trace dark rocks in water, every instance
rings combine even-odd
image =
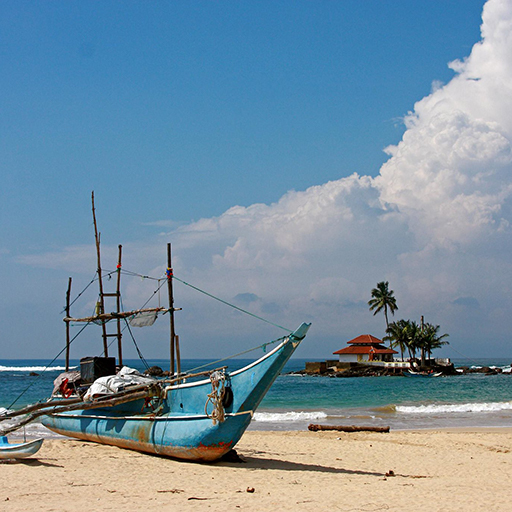
[[[331,365],[333,366],[326,365],[326,369],[322,372],[322,367],[313,365],[313,363],[308,363],[305,369],[290,373],[301,375],[316,376],[335,378],[368,377],[381,376],[402,376],[403,368],[397,367],[384,367],[373,365],[366,365],[362,363],[344,363],[343,366]],[[444,375],[459,375],[452,363],[448,364],[438,364],[422,367],[417,367],[417,371],[427,371],[440,372]]]
[[[32,370],[29,374],[29,376],[39,376],[39,374],[35,372],[32,372]]]
[[[468,374],[483,374],[488,376],[502,374],[509,374],[509,372],[504,373],[501,368],[492,368],[487,366],[471,368],[467,366],[462,366],[458,368],[459,373]]]
[[[143,373],[146,375],[154,377],[160,377],[164,375],[164,371],[158,366],[153,366],[149,368]]]
[[[356,365],[346,368],[328,368],[325,372],[319,373],[315,371],[311,373],[306,370],[297,371],[292,373],[303,375],[316,376],[320,376],[334,378],[368,377],[377,376],[397,376],[401,375],[401,369],[386,368],[374,366]]]
[[[467,367],[464,369],[465,373],[476,373],[487,374],[492,372],[493,370],[490,368],[486,366],[482,366],[484,367],[472,368],[467,368]]]

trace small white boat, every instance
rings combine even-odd
[[[442,375],[442,372],[418,372],[410,370],[403,371],[403,375],[407,377],[428,377],[426,378],[433,377],[438,377]]]
[[[0,436],[0,459],[17,459],[26,458],[36,453],[40,448],[43,442],[42,438],[27,442],[14,444],[10,444],[6,436]]]

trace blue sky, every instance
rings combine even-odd
[[[55,321],[71,268],[57,257],[73,247],[91,243],[90,192],[95,190],[101,229],[108,244],[131,244],[140,257],[138,262],[156,269],[156,260],[145,264],[142,247],[177,239],[177,259],[186,271],[185,255],[193,261],[192,277],[205,278],[244,242],[237,228],[218,236],[211,245],[204,239],[190,242],[183,233],[198,230],[201,219],[220,219],[234,205],[256,211],[251,205],[277,205],[291,191],[304,191],[349,177],[355,172],[361,177],[377,178],[389,156],[382,149],[399,144],[406,129],[402,118],[415,109],[415,104],[452,81],[457,73],[447,63],[469,56],[480,35],[483,1],[354,1],[337,2],[5,2],[0,9],[0,141],[2,184],[0,202],[0,247],[4,335],[0,339],[10,357],[47,354],[40,346],[35,351],[29,340],[39,332],[47,332],[52,354],[62,325]],[[330,259],[321,265],[332,265],[332,272],[311,279],[307,293],[320,304],[322,283],[338,279],[348,280],[347,289],[371,289],[378,280],[404,274],[404,270],[391,265],[367,274],[368,280],[352,279]],[[252,284],[244,271],[227,273],[234,287],[220,290],[228,300],[248,293],[262,301],[262,308],[289,311],[290,300]],[[328,355],[364,327],[363,319],[351,324],[317,331],[318,343]],[[415,227],[402,228],[396,245],[404,247],[388,257],[401,265],[416,244],[408,239]],[[451,304],[482,305],[484,300],[466,293],[469,286],[459,283],[450,298]],[[362,297],[330,296],[331,318],[345,307],[361,307]],[[354,254],[345,254],[348,262],[364,261],[368,243],[345,238],[355,245]],[[299,262],[280,284],[285,289],[293,275],[303,275]],[[501,353],[506,339],[504,323],[494,353]],[[404,212],[390,187],[385,200]],[[413,284],[396,280],[406,298]],[[354,213],[369,206],[347,199]],[[368,314],[368,331],[381,325]],[[36,316],[33,325],[26,325],[27,309]],[[203,346],[198,334],[190,333],[198,348]],[[274,213],[262,210],[258,215],[273,219]],[[326,309],[317,318],[325,323],[329,315]],[[198,257],[185,252],[193,245]]]
[[[376,175],[386,156],[381,149],[399,139],[404,129],[400,120],[418,99],[429,93],[433,80],[447,81],[453,74],[446,63],[466,54],[478,38],[482,1],[418,2],[419,1],[269,2],[18,2],[3,5],[0,26],[1,153],[4,184],[2,195],[2,237],[8,249],[29,243],[37,249],[51,243],[83,242],[83,232],[77,232],[77,223],[84,222],[91,189],[108,213],[102,220],[106,229],[125,235],[152,232],[140,224],[161,220],[187,221],[220,214],[233,205],[276,202],[289,189],[300,190],[354,173]]]

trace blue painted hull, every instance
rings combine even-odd
[[[0,459],[19,459],[26,458],[36,453],[40,448],[43,442],[43,439],[38,439],[24,443],[14,444],[9,443],[6,436],[2,436],[0,439]]]
[[[248,427],[254,412],[270,387],[307,332],[309,324],[302,324],[299,328],[268,354],[243,369],[231,373],[228,377],[233,394],[232,403],[225,408],[225,421],[215,422],[210,418],[212,406],[204,410],[208,395],[212,390],[211,381],[207,379],[201,381],[170,386],[165,389],[166,395],[157,414],[153,413],[149,405],[142,399],[111,407],[47,415],[42,422],[48,428],[58,433],[72,437],[187,460],[209,461],[216,460],[233,448]]]

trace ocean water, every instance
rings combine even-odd
[[[423,379],[413,379],[395,376],[387,377],[333,378],[328,377],[295,375],[289,373],[304,368],[305,360],[293,359],[287,365],[266,396],[255,415],[249,428],[253,430],[304,430],[310,423],[338,425],[388,426],[396,430],[430,429],[468,427],[512,427],[512,373],[494,375],[472,374]],[[53,381],[64,368],[63,361],[57,361],[47,368],[44,360],[0,360],[0,408],[15,409],[47,398],[52,393]],[[500,359],[482,359],[470,362],[454,360],[455,366],[489,366],[510,370],[510,360]],[[55,436],[38,423],[27,426],[27,435]],[[184,370],[195,368],[209,362],[204,360],[183,360],[182,365]],[[226,363],[231,371],[249,364],[253,360],[232,360]],[[139,361],[131,360],[124,363],[140,370],[145,369]],[[147,362],[167,369],[168,363],[160,359]],[[38,376],[30,376],[31,371]],[[75,366],[79,361],[72,361]]]

